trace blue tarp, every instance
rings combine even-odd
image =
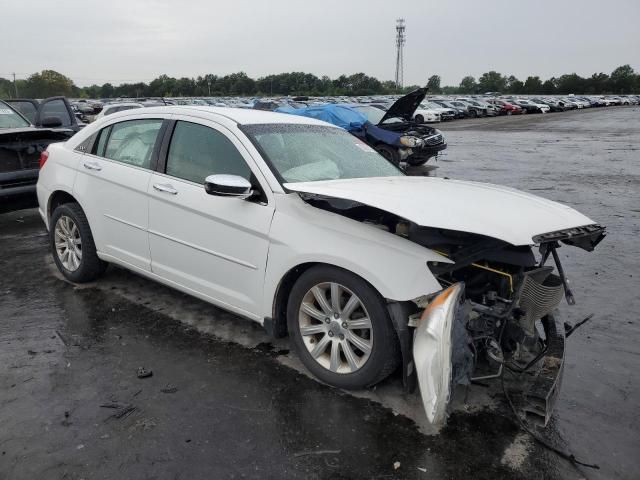
[[[340,127],[350,132],[362,129],[364,125],[368,121],[365,116],[353,109],[345,105],[333,104],[314,106],[298,109],[290,107],[282,107],[275,110],[277,112],[297,115],[316,119],[324,121]]]

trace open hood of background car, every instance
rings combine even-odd
[[[431,227],[477,234],[501,240],[516,246],[536,244],[533,238],[542,234],[595,224],[592,220],[567,206],[510,188],[489,184],[430,177],[388,177],[368,178],[289,183],[284,185],[287,189],[298,192],[349,200],[391,213],[424,227]]]
[[[378,125],[384,123],[386,119],[397,117],[404,119],[406,121],[410,121],[413,117],[415,111],[425,98],[427,91],[425,88],[419,88],[398,99],[387,111],[381,120]]]

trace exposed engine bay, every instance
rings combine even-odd
[[[432,262],[427,266],[447,293],[455,288],[456,304],[450,306],[449,318],[430,320],[434,304],[443,302],[441,291],[415,300],[415,307],[409,317],[409,326],[419,330],[420,322],[433,321],[426,334],[431,340],[422,342],[425,349],[438,349],[442,343],[450,343],[448,385],[435,386],[432,378],[419,383],[429,421],[442,420],[442,402],[448,403],[455,385],[500,378],[504,369],[527,376],[527,384],[522,386],[521,407],[524,414],[538,423],[547,425],[559,387],[563,366],[565,333],[570,335],[571,327],[561,322],[556,310],[564,297],[570,306],[575,303],[557,251],[562,244],[575,246],[591,252],[605,236],[605,228],[594,224],[539,235],[534,238],[535,245],[515,246],[501,240],[472,233],[420,226],[384,211],[352,201],[311,194],[302,194],[303,199],[316,207],[331,211],[385,230],[428,248],[453,262]],[[410,375],[417,371],[419,381],[423,360],[419,359],[414,346],[414,358],[405,369],[407,383],[411,389]],[[439,331],[442,327],[442,338],[437,339]]]

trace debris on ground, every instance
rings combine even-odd
[[[295,452],[293,456],[297,458],[306,456],[315,455],[337,454],[341,454],[341,450],[314,450],[312,451],[304,451],[296,453]]]
[[[101,408],[107,408],[114,409],[117,411],[108,417],[105,421],[106,421],[112,418],[116,419],[120,419],[125,418],[135,411],[138,408],[131,404],[121,404],[117,402],[109,403],[100,405]]]
[[[139,429],[139,430],[148,431],[156,427],[157,426],[157,422],[155,418],[144,418],[139,420],[129,429],[130,431],[134,430]]]
[[[401,464],[399,461],[395,461],[397,462],[394,462],[393,466],[394,470],[396,470],[400,468]]]
[[[138,368],[137,373],[137,377],[142,379],[143,378],[151,377],[153,374],[152,370],[148,370],[144,367],[142,366]]]
[[[161,390],[162,393],[171,394],[176,393],[178,390],[178,388],[169,384],[168,384],[163,388]]]

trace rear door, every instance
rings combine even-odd
[[[97,135],[90,152],[85,153],[78,167],[78,174],[74,186],[74,194],[80,201],[90,222],[98,251],[110,259],[141,270],[150,271],[150,260],[148,236],[148,204],[147,189],[151,176],[151,169],[155,167],[159,145],[158,141],[165,126],[164,120],[157,115],[140,115],[134,120],[121,120],[104,127]]]

